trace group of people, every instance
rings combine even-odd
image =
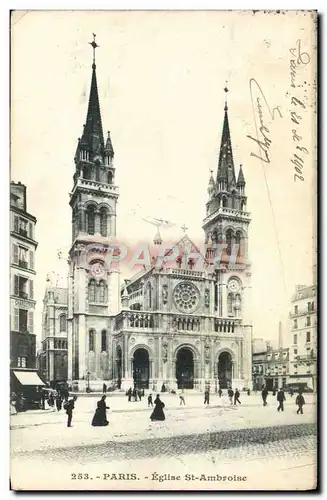
[[[144,390],[136,389],[136,387],[135,386],[132,390],[131,386],[126,393],[126,394],[128,397],[128,402],[134,401],[141,401],[142,397],[145,395]]]
[[[284,411],[284,401],[286,401],[285,393],[282,387],[277,392],[277,400],[278,404],[277,411]],[[303,407],[305,404],[305,400],[302,391],[299,391],[299,393],[296,398],[295,403],[298,407],[297,414],[303,414]],[[263,402],[263,406],[267,406],[267,403],[268,391],[267,387],[263,386],[262,388],[262,392],[261,393]],[[273,396],[275,396],[277,391],[273,390]],[[293,391],[290,391],[291,398],[293,395]]]

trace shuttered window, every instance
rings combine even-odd
[[[15,331],[19,331],[19,310],[18,308],[14,308],[14,329]]]
[[[34,270],[34,253],[33,251],[29,251],[29,263],[30,269]]]
[[[13,258],[13,263],[18,265],[19,261],[19,249],[18,245],[14,244],[13,244],[12,248]]]
[[[31,333],[33,333],[34,329],[34,312],[32,311],[28,313],[28,331]]]
[[[18,232],[19,230],[19,220],[18,216],[14,216],[14,221],[13,228],[14,232]]]
[[[29,280],[29,298],[32,299],[34,298],[34,284],[32,280]]]
[[[14,275],[14,295],[19,296],[19,277],[16,275]]]

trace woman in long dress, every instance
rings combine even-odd
[[[161,421],[165,420],[165,416],[163,410],[163,409],[165,406],[165,405],[160,399],[159,395],[157,395],[155,400],[154,401],[155,407],[150,417],[151,421]]]
[[[99,402],[98,400],[96,411],[92,420],[92,426],[107,426],[109,423],[107,419],[106,412],[107,408],[108,410],[110,408],[106,406],[106,397],[104,394]]]

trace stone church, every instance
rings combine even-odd
[[[241,389],[251,387],[252,371],[252,329],[250,313],[251,267],[248,257],[248,230],[250,215],[246,210],[245,180],[242,167],[235,173],[227,104],[225,99],[222,135],[216,176],[210,175],[206,216],[203,222],[204,248],[201,252],[186,234],[163,258],[153,257],[152,264],[130,279],[122,281],[119,270],[119,258],[113,259],[109,266],[106,258],[112,241],[116,241],[116,231],[118,188],[115,182],[114,151],[110,134],[104,139],[98,94],[95,59],[93,60],[91,86],[86,121],[75,154],[75,170],[70,200],[72,215],[72,239],[69,256],[67,327],[68,351],[68,381],[80,391],[101,389],[104,382],[125,390],[133,386],[157,391],[164,383],[167,389],[193,389],[203,391],[208,384],[212,391],[230,386]],[[155,239],[155,248],[159,248],[162,242],[159,233]]]

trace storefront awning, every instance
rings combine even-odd
[[[21,384],[25,386],[43,386],[45,385],[39,377],[36,372],[24,371],[14,371],[13,373]]]

